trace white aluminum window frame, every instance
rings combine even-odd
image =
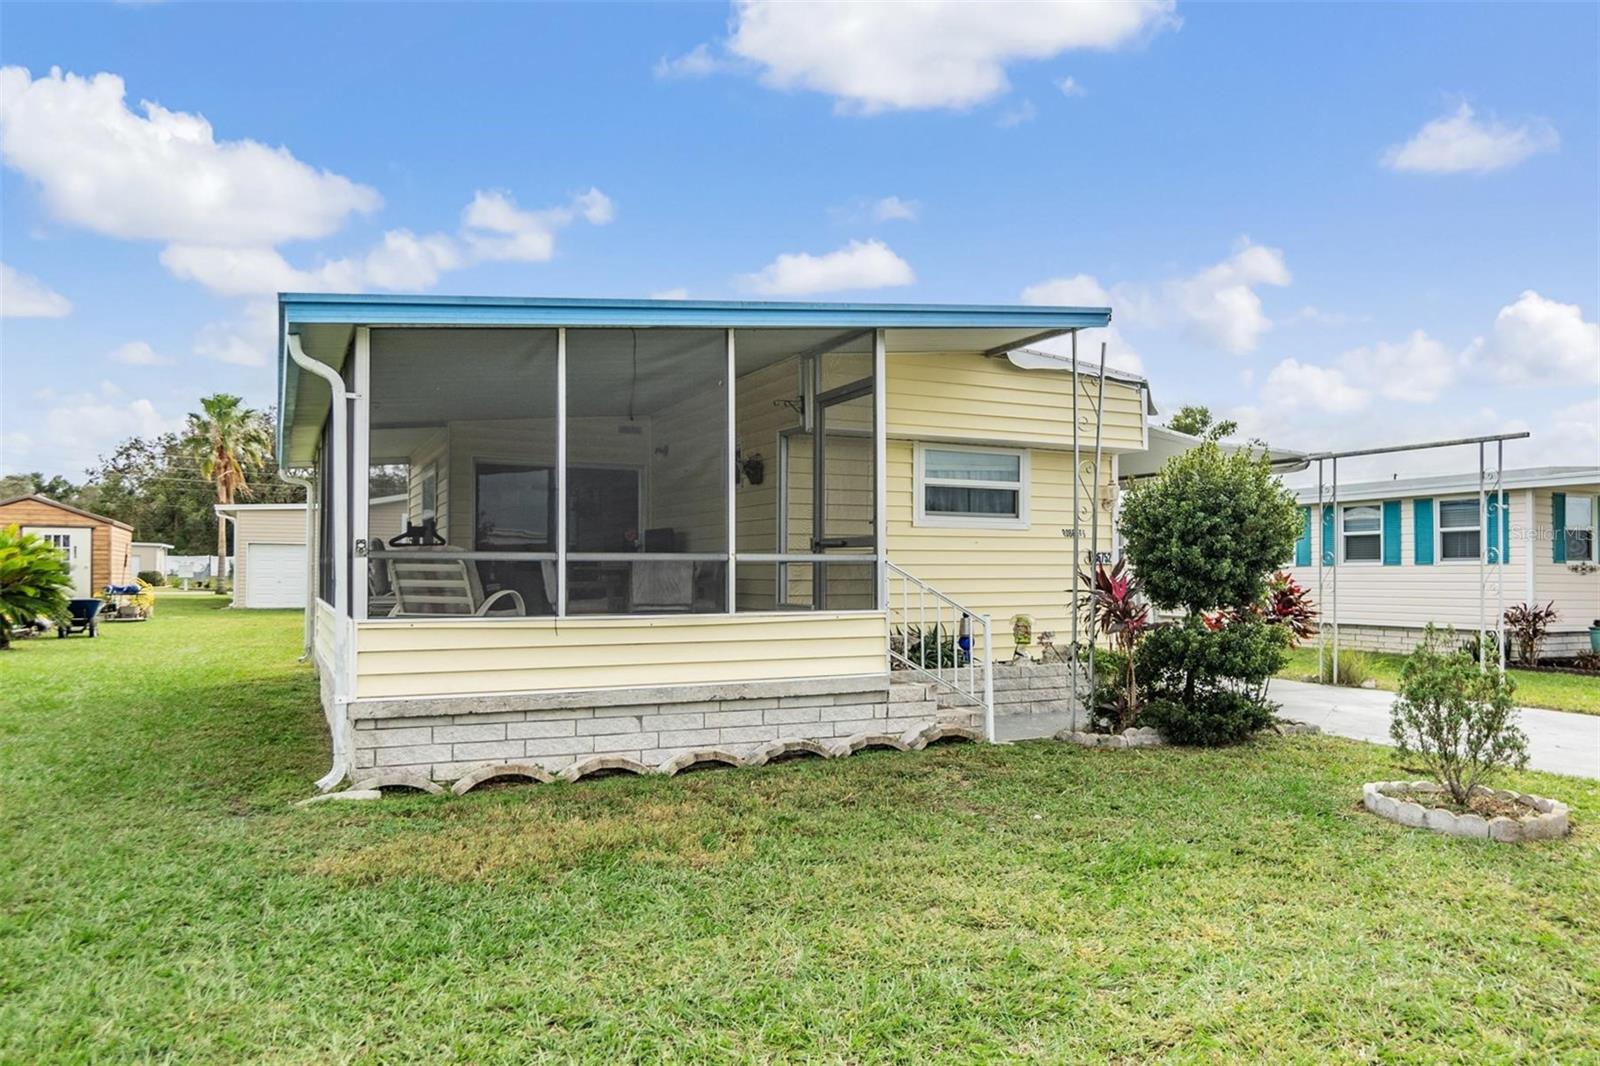
[[[1030,512],[1031,452],[1024,448],[1008,448],[951,443],[918,441],[914,446],[914,509],[913,524],[918,527],[1023,530],[1031,529]],[[1018,481],[935,478],[930,481],[926,475],[926,453],[930,450],[1004,455],[1019,458]],[[990,489],[1017,492],[1017,513],[1013,515],[982,516],[928,512],[926,506],[926,489],[931,484],[935,487]]]
[[[1600,509],[1600,498],[1582,494],[1567,494],[1567,511],[1562,533],[1564,558],[1568,564],[1597,561],[1596,556],[1600,554]],[[1570,532],[1589,532],[1588,552],[1581,556],[1577,556],[1573,553]],[[1572,504],[1579,501],[1587,503],[1590,511],[1589,522],[1585,525],[1575,525],[1572,521]]]
[[[1461,564],[1476,565],[1483,555],[1485,540],[1487,536],[1485,517],[1476,496],[1443,498],[1435,501],[1434,558],[1441,565],[1452,565]],[[1476,531],[1479,537],[1479,551],[1469,556],[1446,556],[1444,549],[1444,533],[1456,533]],[[1460,503],[1471,502],[1477,515],[1477,526],[1461,526],[1445,527],[1443,521],[1444,505],[1448,503]],[[1508,512],[1508,504],[1501,509]]]
[[[1339,548],[1341,565],[1365,566],[1369,565],[1382,566],[1384,555],[1383,507],[1381,502],[1358,502],[1339,504]],[[1375,530],[1346,531],[1346,520],[1348,511],[1355,508],[1374,508],[1378,515],[1378,524]],[[1376,537],[1378,544],[1378,551],[1376,557],[1352,559],[1348,554],[1348,540],[1350,536],[1361,537]]]

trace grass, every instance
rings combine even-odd
[[[1600,679],[1572,674],[1526,670],[1513,667],[1507,671],[1516,683],[1516,699],[1519,705],[1580,713],[1600,715]],[[1372,677],[1379,689],[1396,690],[1400,670],[1407,656],[1397,654],[1363,652],[1370,665]],[[1295,648],[1288,663],[1278,676],[1296,680],[1315,680],[1318,674],[1316,646]]]
[[[327,761],[312,675],[298,664],[299,618],[284,612],[223,612],[218,597],[164,594],[153,622],[105,626],[99,639],[35,640],[0,658],[0,959],[0,1062],[473,1062],[690,1060],[967,1061],[979,1060],[1594,1061],[1600,1042],[1600,783],[1524,772],[1508,783],[1573,804],[1576,830],[1566,841],[1505,847],[1406,830],[1357,810],[1360,783],[1397,776],[1387,749],[1328,738],[1273,738],[1230,751],[1092,751],[1046,742],[1006,748],[963,746],[662,779],[630,778],[294,810]]]

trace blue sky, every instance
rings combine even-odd
[[[532,294],[1112,303],[1111,364],[1143,369],[1162,408],[1203,401],[1274,442],[1313,450],[1530,427],[1534,440],[1508,449],[1507,464],[1600,463],[1600,139],[1597,134],[1600,23],[1595,5],[1069,5],[830,8],[744,6],[4,4],[0,23],[0,260],[6,265],[0,349],[0,468],[75,475],[124,435],[174,427],[202,393],[234,390],[265,406],[273,396],[269,297],[278,287]],[[1370,464],[1362,473],[1452,468],[1469,457],[1436,455]]]

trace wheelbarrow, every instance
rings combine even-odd
[[[69,600],[69,618],[58,625],[57,632],[59,638],[65,638],[74,631],[86,633],[91,638],[97,636],[98,626],[98,616],[103,604],[102,600],[95,598]]]

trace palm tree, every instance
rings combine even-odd
[[[217,504],[230,505],[239,497],[248,497],[252,492],[246,472],[269,466],[273,460],[271,434],[265,415],[245,406],[241,397],[226,394],[217,394],[201,399],[202,414],[189,414],[182,446],[196,462],[203,476],[215,485]],[[217,580],[219,589],[226,578],[227,541],[224,525],[219,516],[217,523]]]

